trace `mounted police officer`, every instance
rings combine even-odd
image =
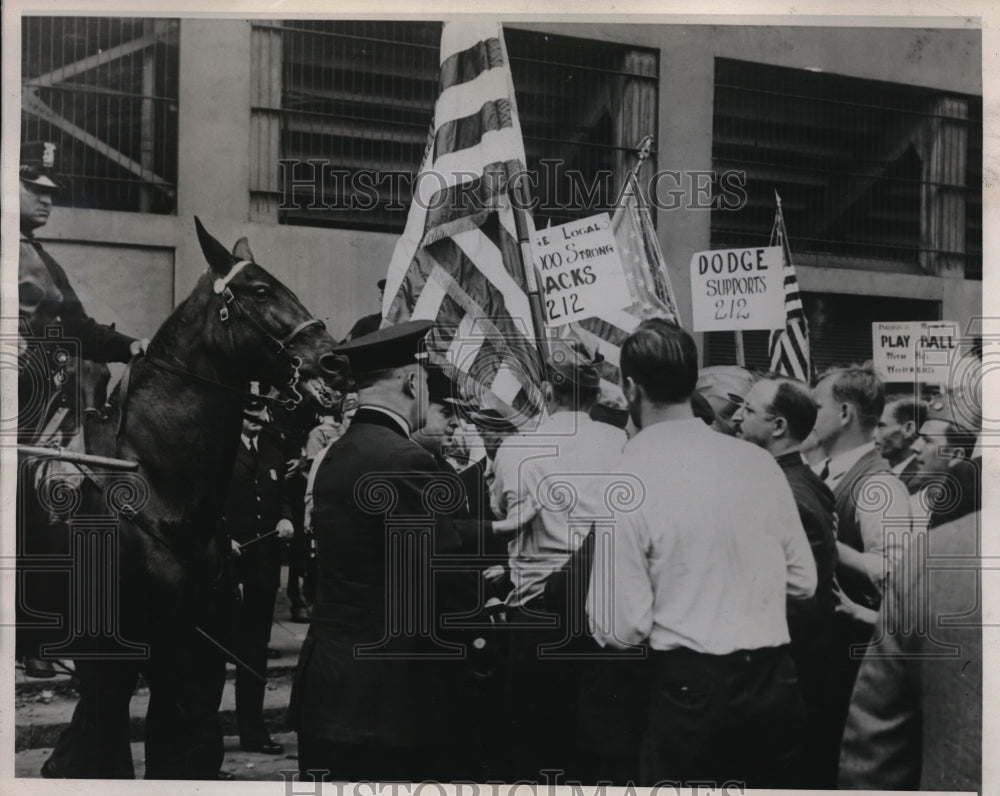
[[[85,408],[102,405],[109,374],[104,362],[126,362],[144,349],[145,341],[137,340],[89,318],[65,271],[35,238],[35,231],[48,222],[55,194],[62,188],[54,172],[56,146],[46,141],[22,144],[19,172],[20,212],[18,362],[18,442],[22,444],[56,446],[83,453],[82,415]],[[58,573],[32,571],[27,563],[28,557],[68,554],[68,531],[64,520],[47,501],[39,500],[38,487],[43,481],[64,476],[71,482],[79,471],[61,461],[23,459],[19,477],[30,482],[27,489],[19,489],[17,549],[21,571],[17,642],[18,652],[28,676],[52,677],[52,660],[41,660],[41,643],[61,641],[62,628],[29,628],[29,616],[36,611],[64,613],[67,583]]]

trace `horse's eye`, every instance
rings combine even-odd
[[[265,286],[261,285],[254,288],[254,297],[261,300],[266,299],[270,296],[270,290]]]

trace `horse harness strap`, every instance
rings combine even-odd
[[[268,330],[242,306],[228,285],[252,261],[246,260],[240,260],[234,264],[226,275],[215,280],[213,284],[213,292],[220,297],[222,302],[219,312],[220,321],[226,323],[231,318],[229,307],[230,305],[245,317],[276,345],[279,353],[284,353],[287,346],[304,330],[315,325],[325,328],[323,321],[315,318],[310,318],[298,324],[291,332],[281,339],[277,338]]]

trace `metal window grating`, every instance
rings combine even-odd
[[[254,23],[254,77],[252,82],[251,193],[255,216],[285,223],[397,232],[403,229],[410,202],[409,181],[419,168],[427,142],[439,77],[440,22],[296,21]],[[529,169],[538,176],[536,223],[558,223],[611,207],[625,172],[632,164],[632,149],[647,134],[655,134],[658,58],[655,51],[505,28]],[[351,197],[360,193],[352,181],[363,171],[372,172],[376,198],[369,209],[351,208]],[[293,186],[290,177],[305,181],[317,175],[309,160],[323,161],[331,169],[316,193],[312,184]],[[571,190],[573,180],[587,187],[597,181],[592,207],[580,207]],[[277,167],[281,159],[298,161],[295,172]],[[394,180],[384,179],[389,172],[404,176]],[[597,179],[600,171],[607,171],[607,181]],[[282,208],[282,197],[296,196]]]
[[[21,141],[46,140],[57,144],[56,171],[67,188],[54,198],[62,206],[170,214],[176,211],[178,72],[179,21],[165,19],[64,17],[26,17],[22,19],[22,91]]]
[[[715,63],[713,158],[715,170],[736,169],[746,171],[748,203],[737,211],[717,209],[712,212],[712,246],[721,247],[767,244],[774,215],[774,190],[780,193],[794,252],[826,256],[827,265],[837,258],[878,267],[900,268],[899,263],[935,273],[953,269],[981,279],[982,98],[946,93],[923,88],[718,58]]]

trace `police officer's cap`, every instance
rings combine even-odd
[[[21,181],[42,190],[55,191],[59,190],[63,187],[54,176],[55,156],[56,147],[54,143],[41,141],[22,143],[20,154],[19,177]]]
[[[552,344],[552,349],[547,362],[548,377],[553,383],[558,384],[568,381],[585,388],[600,388],[599,364],[605,360],[599,353],[592,358],[588,353],[585,347],[577,341],[557,341]]]
[[[427,356],[422,350],[423,341],[433,324],[428,320],[414,320],[387,327],[357,338],[337,347],[334,352],[343,355],[349,359],[351,370],[355,375],[411,365]]]
[[[427,367],[427,396],[431,403],[438,404],[448,404],[456,413],[463,417],[468,418],[473,409],[472,404],[462,399],[462,392],[457,383],[441,368],[435,365]]]

